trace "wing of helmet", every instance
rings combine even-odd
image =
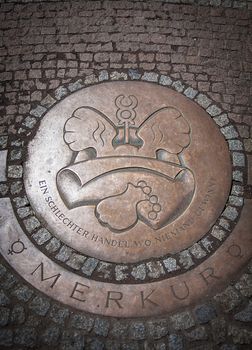
[[[142,147],[142,151],[144,151],[144,148],[148,148],[157,151],[162,149],[172,154],[179,154],[185,148],[189,145],[190,141],[190,128],[189,124],[180,111],[173,107],[165,107],[156,111],[149,116],[142,124],[139,128],[138,135],[141,138],[145,141]]]

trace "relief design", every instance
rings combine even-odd
[[[67,120],[64,126],[63,135],[64,141],[73,153],[72,162],[58,172],[57,177],[57,187],[62,199],[69,210],[83,206],[90,206],[94,208],[94,214],[100,224],[105,226],[115,233],[122,233],[131,229],[140,222],[150,227],[154,230],[158,230],[174,220],[184,212],[191,202],[195,187],[194,177],[192,171],[186,167],[183,157],[183,150],[190,145],[191,130],[189,123],[178,109],[170,106],[163,107],[150,114],[139,126],[137,112],[138,100],[136,96],[130,95],[119,95],[115,100],[117,125],[110,118],[99,110],[89,106],[78,107]]]

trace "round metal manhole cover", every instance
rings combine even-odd
[[[33,141],[29,144],[29,156],[25,168],[25,182],[27,194],[36,213],[54,235],[69,246],[82,253],[111,262],[120,263],[135,262],[180,251],[197,241],[209,230],[223,209],[229,193],[231,181],[231,164],[227,145],[218,128],[202,108],[176,92],[153,84],[140,82],[109,82],[81,90],[59,103],[46,114]]]
[[[203,296],[209,294],[219,286],[250,258],[249,231],[249,203],[241,210],[244,202],[240,195],[241,187],[234,185],[230,196],[232,174],[237,177],[237,154],[232,153],[233,167],[228,145],[215,122],[199,105],[176,91],[153,83],[134,81],[113,81],[82,88],[57,103],[45,113],[35,132],[31,132],[24,169],[25,190],[35,216],[30,211],[26,197],[5,198],[0,201],[2,235],[0,245],[1,252],[14,269],[32,285],[49,296],[76,309],[107,316],[122,317],[140,317],[164,314],[196,302]],[[229,138],[233,137],[231,125],[221,130]],[[10,172],[19,169],[18,165],[9,167]],[[12,143],[20,145],[20,139]],[[236,227],[234,221],[240,218]]]

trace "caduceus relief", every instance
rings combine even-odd
[[[93,206],[95,216],[100,223],[116,233],[126,232],[141,222],[156,230],[161,228],[177,218],[188,206],[193,196],[195,185],[193,174],[182,162],[183,158],[182,154],[184,149],[190,144],[190,126],[179,110],[169,106],[160,108],[150,115],[137,127],[136,124],[138,100],[133,94],[128,96],[120,95],[115,99],[116,110],[117,126],[105,114],[93,107],[85,106],[76,109],[65,123],[63,134],[64,141],[74,153],[73,162],[59,171],[57,175],[57,184],[58,190],[66,206],[70,209],[83,206]]]

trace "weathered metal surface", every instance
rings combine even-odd
[[[46,114],[42,121],[36,136],[29,146],[29,155],[25,167],[25,185],[28,196],[34,210],[51,232],[68,245],[81,252],[108,261],[119,262],[134,262],[153,257],[157,257],[182,250],[201,238],[211,227],[223,209],[230,189],[231,177],[231,168],[229,152],[225,141],[214,122],[199,106],[180,94],[164,87],[144,82],[109,82],[83,89],[62,100]]]
[[[198,301],[202,298],[217,292],[219,288],[239,270],[251,258],[251,250],[252,200],[246,200],[240,219],[232,233],[217,251],[206,261],[192,270],[187,272],[180,276],[157,282],[141,284],[122,284],[102,283],[81,277],[63,268],[51,260],[35,247],[23,232],[16,219],[9,199],[0,199],[0,252],[15,270],[32,285],[52,298],[81,310],[103,315],[121,317],[139,317],[163,314]]]

